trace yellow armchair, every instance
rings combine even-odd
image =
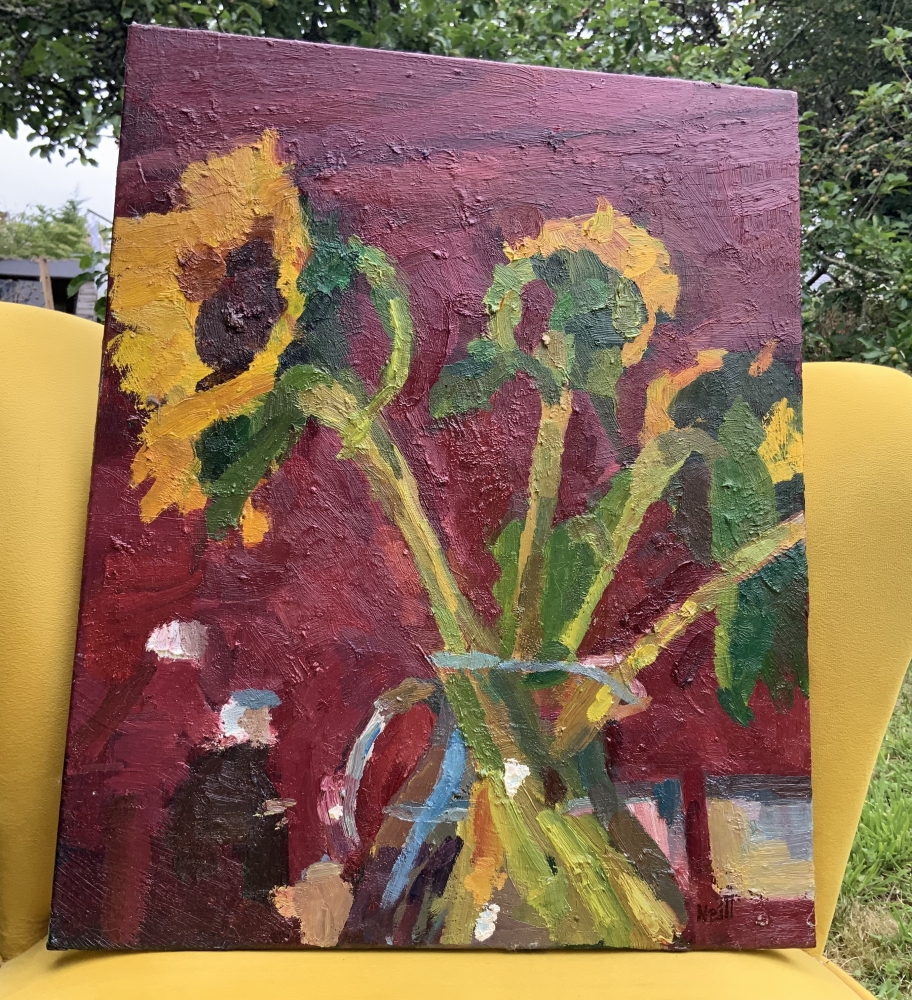
[[[141,953],[48,952],[41,939],[47,927],[100,357],[101,327],[66,315],[24,306],[0,304],[0,684],[4,721],[0,752],[0,956],[0,998],[89,1000],[279,995],[284,998],[393,998],[425,994],[440,1000],[468,996],[547,996],[650,1000],[846,999],[871,995],[821,955],[874,761],[912,651],[912,379],[893,370],[854,364],[810,364],[805,367],[805,427],[808,541],[811,593],[810,656],[818,936],[815,951],[654,953],[573,951],[532,954],[433,952],[297,952],[263,951]]]

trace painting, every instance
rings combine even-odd
[[[790,93],[136,27],[131,28],[105,345],[50,936],[50,948],[431,947],[504,949],[805,947],[814,941],[801,397],[796,102]]]

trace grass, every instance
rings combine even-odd
[[[826,954],[854,976],[880,1000],[905,1000],[912,997],[912,669],[907,676],[877,762],[846,871]]]

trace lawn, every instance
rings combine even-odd
[[[881,1000],[895,1000],[912,997],[912,670],[909,671],[877,762],[844,879],[826,955],[846,969]]]

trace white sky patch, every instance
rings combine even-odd
[[[511,799],[515,796],[524,781],[531,773],[529,767],[514,759],[508,759],[505,761],[504,780],[505,788],[508,795]]]
[[[207,641],[207,629],[202,623],[194,621],[188,622],[172,621],[154,629],[147,639],[145,650],[156,653],[162,659],[183,660],[200,660],[205,652]]]
[[[497,919],[500,909],[499,905],[492,903],[487,903],[477,917],[474,930],[474,936],[477,941],[485,941],[492,937],[495,931]]]
[[[113,217],[115,182],[119,147],[111,134],[102,136],[100,147],[93,154],[99,166],[82,166],[75,153],[70,152],[61,157],[56,154],[49,160],[30,155],[34,145],[27,141],[28,128],[20,127],[19,136],[16,140],[5,134],[0,135],[0,210],[16,213],[39,204],[58,209],[70,196],[84,201],[84,207],[93,210],[109,221]]]

